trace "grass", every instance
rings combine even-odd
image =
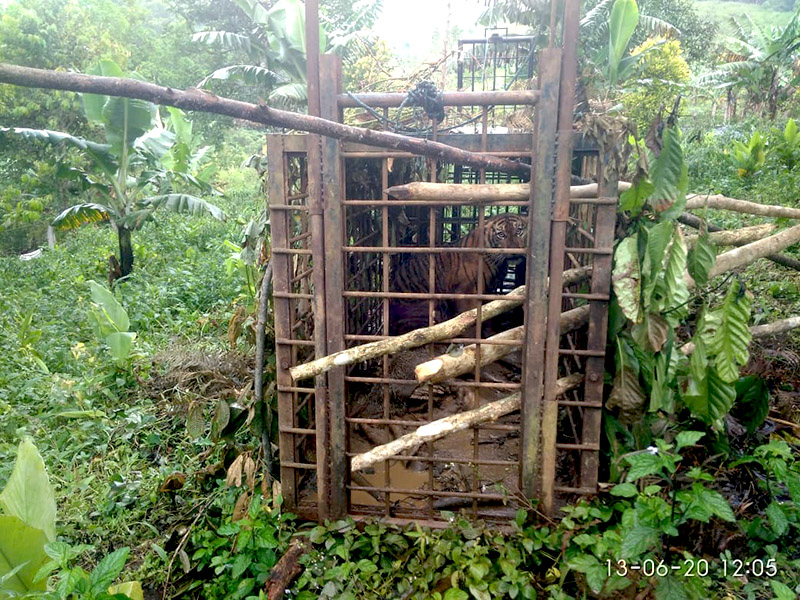
[[[242,281],[225,267],[232,251],[223,245],[225,239],[238,244],[243,223],[260,211],[259,180],[253,171],[231,170],[221,173],[221,182],[230,194],[219,202],[232,218],[224,224],[207,217],[188,217],[164,212],[134,235],[136,263],[132,278],[116,285],[116,295],[130,315],[131,329],[137,333],[134,349],[137,355],[130,369],[117,369],[94,335],[88,319],[89,299],[88,279],[105,282],[108,256],[115,251],[116,236],[109,226],[91,226],[59,235],[59,244],[37,259],[25,262],[16,257],[0,257],[0,287],[6,291],[0,297],[0,454],[0,483],[8,477],[18,442],[24,436],[32,437],[44,458],[57,492],[59,534],[66,542],[95,544],[98,555],[120,546],[133,546],[139,567],[155,541],[202,497],[199,489],[191,486],[175,496],[158,492],[159,486],[171,472],[193,473],[203,467],[201,455],[211,444],[206,436],[192,442],[184,428],[185,407],[154,399],[147,388],[163,367],[158,353],[195,352],[210,353],[227,350],[227,323],[242,293]]]

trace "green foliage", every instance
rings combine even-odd
[[[93,303],[89,315],[97,338],[105,343],[108,347],[112,356],[118,367],[124,367],[128,363],[133,342],[137,334],[129,331],[130,323],[127,312],[108,289],[95,282],[89,281]]]
[[[261,500],[259,495],[255,495],[246,510],[236,515],[232,514],[235,495],[247,495],[248,491],[229,489],[216,504],[226,513],[220,523],[212,527],[194,530],[190,538],[187,554],[193,568],[198,572],[212,572],[214,577],[194,581],[188,588],[199,590],[204,598],[258,598],[258,588],[263,588],[273,568],[288,546],[293,533],[295,516],[280,511],[280,501],[274,506]]]
[[[766,141],[763,135],[755,131],[746,143],[736,140],[733,143],[730,153],[731,161],[735,168],[739,177],[746,178],[752,177],[764,166],[766,159]]]
[[[656,38],[650,38],[631,51],[631,56],[642,55],[634,70],[633,81],[626,83],[626,90],[621,97],[626,109],[626,113],[637,125],[643,135],[656,117],[674,104],[676,98],[690,78],[689,67],[682,55],[681,44],[678,40],[667,40]]]
[[[44,584],[35,580],[35,575],[46,558],[44,548],[45,543],[55,539],[55,500],[42,458],[32,442],[26,439],[20,443],[13,470],[0,496],[0,578],[0,598],[8,598],[18,594],[44,590]]]

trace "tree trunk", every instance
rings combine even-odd
[[[119,241],[120,261],[121,274],[123,278],[130,275],[133,269],[134,258],[131,237],[131,230],[124,227],[118,226],[117,229]]]
[[[726,210],[734,212],[777,218],[800,219],[800,209],[794,207],[779,205],[768,205],[727,197],[722,195],[688,194],[687,199],[686,210],[698,210],[706,207],[716,209]]]

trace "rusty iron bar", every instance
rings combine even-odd
[[[586,443],[600,445],[605,365],[605,356],[589,357],[586,362],[586,372],[583,400],[601,406],[585,407],[583,418],[582,441]],[[608,302],[592,301],[590,307],[589,330],[586,349],[604,351],[607,343],[608,319]],[[611,245],[614,239],[616,220],[616,207],[612,205],[597,206],[595,229],[595,244],[600,245]],[[605,148],[598,161],[599,172],[598,177],[600,196],[611,196],[617,194],[617,177],[612,162],[612,149]],[[609,293],[611,288],[612,262],[612,255],[603,255],[594,257],[591,287],[591,293]],[[599,452],[581,452],[580,481],[581,487],[596,488],[598,482]]]
[[[396,494],[402,494],[412,496],[429,496],[442,497],[465,498],[474,498],[488,500],[505,501],[509,497],[499,494],[495,494],[475,492],[455,492],[440,490],[433,490],[411,489],[371,486],[349,485],[348,488],[353,491],[373,491]],[[403,460],[408,460],[413,457],[407,457]]]
[[[432,458],[423,456],[407,455],[394,455],[387,456],[385,460],[390,461],[408,461],[410,460],[422,462],[427,462],[437,464],[443,463],[464,464],[471,464],[491,466],[517,466],[519,461],[514,461],[490,459],[480,459],[476,461],[472,459],[463,459],[451,457],[439,458]],[[359,455],[356,453],[348,453],[348,457],[353,457]]]
[[[325,228],[324,257],[327,353],[340,351],[346,349],[344,325],[345,302],[343,298],[344,272],[342,245],[344,221],[342,204],[344,187],[340,141],[326,136],[322,144],[322,184]],[[329,428],[330,484],[330,518],[341,518],[347,513],[348,507],[347,491],[348,471],[346,452],[345,395],[344,368],[339,367],[327,373],[328,387],[327,392]],[[342,89],[342,71],[341,58],[335,55],[325,55],[320,58],[321,69],[326,75],[320,82],[320,116],[330,121],[341,121],[341,113],[336,103],[336,96]]]
[[[348,252],[371,253],[420,254],[456,253],[477,254],[494,254],[517,255],[526,255],[526,250],[522,249],[502,248],[486,248],[479,250],[471,248],[453,246],[431,247],[403,247],[391,246],[387,247],[379,246],[373,246],[361,247],[360,246],[343,246],[343,250]]]
[[[297,503],[298,493],[297,486],[298,482],[296,472],[287,463],[298,462],[292,434],[280,432],[280,428],[294,427],[294,393],[278,390],[279,455],[282,490],[287,508],[294,508]],[[276,382],[279,387],[291,387],[293,382],[288,371],[292,361],[291,348],[278,340],[291,337],[291,313],[293,309],[291,299],[274,297],[274,318],[276,341],[276,361],[277,367]],[[289,289],[293,271],[289,255],[275,255],[274,248],[288,245],[289,225],[286,212],[272,213],[272,238],[274,269],[274,290]],[[282,135],[267,136],[268,159],[271,166],[268,176],[269,199],[271,207],[285,201],[286,191],[285,168]]]
[[[560,350],[560,332],[557,326],[562,309],[563,277],[567,225],[569,221],[571,167],[575,87],[577,72],[577,41],[580,0],[567,0],[565,6],[563,36],[563,51],[561,55],[561,74],[558,107],[558,129],[557,133],[555,197],[551,225],[550,269],[548,317],[544,372],[544,392],[542,418],[541,493],[541,506],[544,513],[552,516],[554,510],[554,493],[558,420],[557,385],[559,356],[563,354]],[[556,5],[554,1],[551,13],[551,25],[555,30]],[[551,29],[551,43],[555,33]]]
[[[506,105],[535,105],[539,99],[539,93],[535,90],[513,90],[511,91],[445,92],[440,95],[441,102],[445,106],[483,106]],[[361,93],[359,94],[339,94],[337,98],[338,106],[342,108],[361,108],[363,104],[375,108],[397,108],[409,97],[406,93]]]
[[[523,371],[523,428],[520,449],[521,471],[521,489],[527,498],[536,498],[539,487],[540,471],[541,417],[543,393],[543,373],[545,358],[546,328],[550,239],[549,235],[539,235],[533,225],[543,226],[551,220],[551,204],[553,197],[554,150],[556,140],[557,106],[561,65],[561,50],[547,48],[540,53],[539,87],[542,96],[537,111],[534,138],[534,153],[530,190],[532,206],[529,221],[529,243],[527,263],[527,296],[525,306],[525,337]],[[558,319],[549,325],[559,330]]]
[[[311,247],[313,259],[313,305],[315,352],[316,358],[327,355],[326,279],[324,262],[318,259],[325,254],[325,237],[324,204],[322,196],[322,137],[316,134],[310,134],[306,138],[308,185],[308,201],[311,225]],[[316,400],[315,411],[318,434],[316,438],[317,480],[317,491],[319,519],[336,518],[332,513],[332,493],[330,471],[330,419],[328,413],[328,378],[325,373],[315,377]],[[306,63],[308,115],[314,117],[321,117],[320,98],[319,0],[306,0],[305,7]]]

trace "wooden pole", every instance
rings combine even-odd
[[[396,456],[405,451],[416,448],[425,443],[432,442],[457,432],[482,423],[495,421],[501,417],[520,409],[521,403],[521,393],[517,392],[502,399],[485,405],[479,408],[446,417],[429,423],[418,428],[414,431],[390,442],[376,447],[369,451],[353,457],[351,464],[351,472],[359,471]],[[562,394],[579,386],[583,379],[583,374],[574,374],[557,380],[557,393]]]
[[[387,192],[396,199],[405,200],[436,200],[458,202],[481,202],[524,201],[528,200],[530,195],[530,187],[529,183],[519,184],[457,184],[417,182],[390,187]],[[597,197],[598,187],[596,183],[570,186],[570,198],[592,198]],[[620,191],[624,191],[630,188],[631,184],[626,182],[620,182]]]
[[[140,99],[162,105],[173,106],[187,110],[215,113],[266,125],[307,132],[378,147],[400,150],[449,162],[497,171],[530,175],[530,166],[525,164],[498,157],[481,155],[429,140],[413,138],[398,134],[349,126],[317,117],[272,108],[263,103],[253,104],[218,96],[212,93],[194,88],[182,91],[132,79],[108,77],[45,70],[0,63],[0,83],[29,87],[99,94]]]
[[[690,194],[687,198],[686,210],[694,210],[701,209],[706,207],[715,209],[719,209],[742,213],[771,217],[794,219],[800,219],[800,209],[796,208],[778,205],[766,205],[718,195]]]
[[[524,339],[524,326],[520,326],[486,339],[480,347],[480,352],[475,344],[468,345],[457,353],[441,355],[419,365],[415,369],[415,375],[418,382],[438,382],[453,378],[473,370],[479,358],[481,367],[496,361],[519,349]],[[580,327],[588,321],[589,313],[589,304],[561,313],[560,326],[562,335]],[[495,344],[491,342],[505,342],[501,344]]]
[[[306,379],[328,371],[336,367],[354,364],[389,354],[393,354],[457,336],[476,323],[478,309],[474,308],[442,323],[409,332],[405,334],[387,339],[360,345],[350,349],[334,353],[316,360],[290,368],[289,372],[295,381]],[[520,286],[509,293],[506,299],[496,300],[481,306],[482,321],[487,320],[521,305],[525,296],[525,286]],[[564,280],[569,284],[581,283],[591,276],[591,268],[576,268],[564,272]]]

